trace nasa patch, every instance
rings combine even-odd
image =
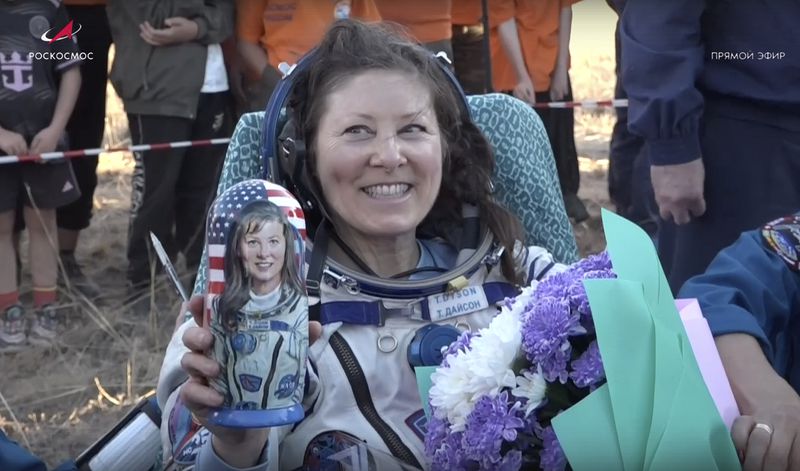
[[[795,215],[781,218],[764,225],[761,230],[762,238],[766,246],[785,261],[793,271],[800,271],[800,216]]]
[[[284,399],[289,397],[293,395],[297,388],[299,383],[297,375],[292,374],[288,374],[281,378],[279,382],[278,386],[274,393],[275,397],[279,399]]]

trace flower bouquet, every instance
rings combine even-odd
[[[488,327],[476,333],[465,333],[445,352],[443,363],[432,375],[429,401],[431,413],[425,443],[426,452],[433,470],[508,470],[531,469],[556,470],[668,470],[691,462],[691,469],[738,469],[739,465],[730,435],[704,382],[650,239],[633,224],[606,211],[603,216],[609,251],[589,257],[525,289],[517,298],[508,300]]]

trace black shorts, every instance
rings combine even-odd
[[[19,200],[29,207],[35,206],[44,209],[54,209],[74,201],[81,195],[70,162],[66,160],[42,163],[28,162],[9,164],[0,164],[0,212],[12,211],[17,209]],[[26,184],[30,189],[30,197],[27,189]]]

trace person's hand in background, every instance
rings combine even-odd
[[[656,166],[651,166],[651,178],[656,202],[659,208],[660,216],[666,220],[672,220],[679,225],[688,223],[692,217],[698,217],[704,214],[706,210],[706,205],[704,197],[704,167],[702,159],[697,159],[683,164]]]
[[[0,128],[0,149],[8,155],[23,155],[28,153],[28,146],[23,136],[15,132]]]
[[[568,94],[569,90],[569,86],[568,71],[566,66],[557,66],[555,69],[551,78],[550,93],[550,99],[553,101],[563,101]]]
[[[31,154],[40,154],[55,151],[57,147],[60,137],[63,132],[50,126],[43,129],[36,134],[31,142],[30,151]]]
[[[147,20],[140,25],[140,36],[144,41],[153,46],[166,46],[188,42],[197,38],[198,32],[198,25],[192,20],[182,17],[171,17],[164,20],[165,28],[160,29],[154,28]]]
[[[536,100],[534,87],[530,77],[526,76],[525,79],[518,83],[514,88],[512,94],[517,98],[531,105],[536,105]]]

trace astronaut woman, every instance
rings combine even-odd
[[[242,431],[213,426],[196,459],[194,471],[210,469],[338,469],[330,459],[356,441],[383,453],[370,453],[377,470],[403,469],[382,459],[387,455],[414,468],[427,467],[424,448],[425,417],[416,384],[414,366],[438,364],[442,347],[463,331],[487,327],[506,297],[516,295],[521,287],[561,269],[542,247],[524,247],[520,221],[493,200],[491,178],[494,162],[491,146],[472,120],[466,99],[445,65],[420,47],[378,25],[347,20],[334,23],[314,53],[302,60],[274,92],[266,115],[264,155],[270,157],[271,179],[295,194],[314,233],[307,271],[310,318],[320,320],[309,327],[311,341],[304,401],[306,418],[296,426]],[[172,336],[180,345],[167,351],[174,364],[179,356],[184,383],[159,381],[159,396],[177,396],[202,424],[207,424],[208,412],[224,401],[206,383],[220,371],[202,352],[213,345],[207,333],[188,322]],[[277,118],[285,105],[290,120],[279,143]],[[187,306],[195,316],[203,308],[195,301]],[[162,378],[178,378],[163,370]]]
[[[225,289],[214,301],[217,322],[212,322],[211,329],[215,337],[214,350],[215,356],[225,374],[218,376],[210,384],[226,398],[225,407],[240,410],[283,410],[283,416],[292,415],[298,420],[302,417],[302,409],[292,410],[293,405],[297,407],[295,392],[302,384],[301,372],[306,355],[307,341],[307,297],[295,262],[299,236],[280,207],[270,202],[259,199],[245,206],[231,228],[224,259]]]

